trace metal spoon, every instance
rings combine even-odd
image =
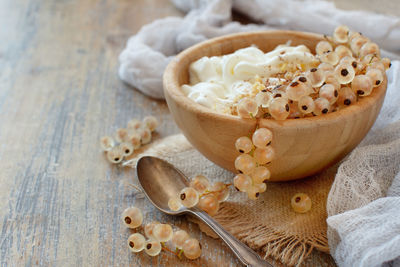
[[[141,158],[137,164],[137,173],[140,185],[143,189],[145,194],[152,204],[161,211],[170,215],[176,215],[191,214],[203,221],[221,238],[245,266],[266,266],[273,267],[271,264],[261,259],[259,255],[226,231],[222,226],[213,219],[206,213],[197,208],[190,208],[190,209],[183,207],[177,211],[172,211],[168,206],[168,202],[171,197],[176,197],[183,188],[189,185],[188,179],[181,172],[168,162],[155,157],[146,156]]]

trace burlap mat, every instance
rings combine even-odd
[[[262,253],[265,258],[271,257],[288,265],[298,265],[311,253],[314,248],[324,252],[329,252],[327,236],[326,211],[326,202],[330,187],[335,176],[336,168],[331,168],[319,175],[293,182],[277,183],[269,183],[266,190],[257,201],[248,200],[245,194],[232,190],[228,201],[222,204],[219,212],[214,218],[230,232],[253,249]],[[138,151],[133,156],[126,165],[136,167],[136,162],[141,156],[150,155],[162,158],[173,164],[189,177],[199,174],[203,174],[213,181],[223,181],[231,184],[234,174],[223,169],[208,160],[192,147],[183,135],[179,134],[156,141]],[[312,200],[312,210],[304,214],[299,214],[292,211],[290,203],[291,197],[299,191],[308,194]],[[207,226],[199,224],[201,230],[207,234],[215,236]]]

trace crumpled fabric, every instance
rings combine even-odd
[[[173,17],[157,20],[145,26],[135,35],[129,39],[126,47],[119,57],[120,64],[119,75],[121,79],[151,97],[163,99],[162,76],[164,69],[175,55],[184,49],[207,39],[236,32],[276,29],[286,29],[331,34],[336,25],[345,24],[369,37],[384,49],[393,52],[400,52],[400,18],[361,11],[345,11],[337,9],[334,4],[326,1],[270,0],[174,0],[173,2],[178,8],[187,13],[183,18]],[[392,61],[392,69],[387,72],[389,81],[387,95],[380,114],[371,131],[363,141],[340,165],[327,201],[328,222],[328,239],[332,255],[339,266],[400,266],[400,108],[400,61]],[[232,21],[231,16],[232,8],[263,24],[253,24],[243,25]],[[400,59],[394,53],[383,52],[392,59]]]
[[[327,200],[328,224],[328,239],[332,255],[339,266],[366,266],[370,267],[381,266],[400,266],[400,133],[400,82],[399,78],[400,68],[400,61],[394,61],[388,75],[389,84],[383,107],[373,127],[366,137],[340,165]]]

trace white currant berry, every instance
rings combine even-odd
[[[375,43],[371,42],[367,42],[361,47],[360,52],[360,57],[363,57],[369,54],[373,54],[378,56],[379,58],[380,56],[380,51],[379,46]]]
[[[173,233],[172,239],[171,241],[174,246],[179,249],[182,249],[183,245],[186,240],[190,239],[190,237],[188,233],[184,230],[178,230]]]
[[[177,197],[173,197],[169,199],[168,203],[168,207],[173,211],[178,211],[182,206],[180,199]]]
[[[266,108],[268,107],[270,102],[272,98],[272,94],[271,93],[262,91],[262,92],[257,93],[256,97],[255,95],[255,100],[258,106],[260,106],[264,108]]]
[[[391,60],[388,58],[382,58],[381,61],[383,64],[386,70],[390,68],[391,66]]]
[[[124,155],[119,146],[115,146],[117,147],[113,147],[111,150],[107,151],[107,159],[112,163],[117,164],[123,161]]]
[[[341,88],[341,84],[337,81],[335,77],[334,72],[332,72],[332,74],[328,76],[327,77],[325,81],[326,84],[331,84],[334,88],[335,90],[339,90]]]
[[[118,129],[117,130],[115,136],[117,142],[121,143],[126,141],[128,137],[128,130],[124,128],[120,128]]]
[[[303,76],[299,77],[298,77],[289,84],[286,89],[286,94],[289,99],[294,101],[298,101],[301,97],[309,94],[312,90],[307,82],[307,78]],[[303,82],[300,81],[305,81]]]
[[[152,136],[151,131],[147,128],[140,128],[138,131],[139,135],[140,133],[141,140],[141,144],[145,145],[146,144],[150,143],[152,138]]]
[[[330,84],[326,84],[320,88],[319,93],[319,97],[327,99],[331,105],[335,103],[337,99],[339,94],[338,90],[336,90],[334,86]]]
[[[167,224],[158,224],[154,226],[153,231],[153,236],[157,241],[162,242],[166,242],[170,240],[171,240],[173,232],[171,225]]]
[[[294,211],[298,213],[304,213],[308,212],[311,208],[312,204],[311,200],[309,196],[303,193],[298,193],[293,196],[291,200],[291,205]]]
[[[313,112],[315,107],[314,100],[309,96],[303,96],[298,102],[298,107],[301,112],[305,114],[307,114]]]
[[[384,64],[383,65],[383,61],[377,61],[372,63],[367,66],[367,71],[371,69],[377,69],[381,71],[383,76],[385,74],[386,68]]]
[[[203,175],[197,175],[191,180],[189,185],[193,188],[199,193],[203,193],[210,188],[210,183],[208,179]]]
[[[136,253],[141,251],[144,249],[146,242],[145,238],[142,234],[138,233],[133,233],[135,234],[130,235],[128,239],[128,246],[131,251]]]
[[[350,87],[342,87],[339,91],[339,96],[337,100],[337,105],[338,103],[339,107],[349,106],[351,104],[356,102],[357,101],[357,97],[356,95]]]
[[[112,137],[108,136],[105,136],[101,138],[100,143],[101,147],[103,151],[110,151],[115,145],[115,143]]]
[[[255,161],[260,165],[266,164],[271,162],[274,158],[275,156],[275,152],[273,148],[271,147],[267,147],[263,148],[255,148],[253,156]]]
[[[351,65],[354,69],[358,71],[359,70],[358,66],[358,62],[354,57],[350,56],[346,56],[340,59],[339,64],[347,65]]]
[[[243,174],[237,174],[234,178],[234,187],[239,191],[243,192],[247,192],[247,191],[252,185],[252,180],[249,175]]]
[[[347,84],[351,82],[354,79],[355,75],[355,71],[353,67],[349,64],[338,64],[335,69],[335,77],[338,82],[342,84]]]
[[[150,256],[156,256],[160,254],[162,247],[159,241],[153,240],[147,240],[145,246],[145,252]]]
[[[384,80],[384,76],[381,70],[375,68],[370,68],[366,73],[366,74],[372,81],[373,87],[377,87],[381,85]]]
[[[279,120],[284,120],[289,116],[290,112],[290,108],[287,99],[283,97],[277,97],[272,99],[268,108],[269,112],[274,119]]]
[[[126,142],[119,144],[119,148],[122,152],[124,156],[124,157],[128,157],[129,156],[133,153],[134,149],[132,144],[130,143],[124,143]]]
[[[330,78],[334,78],[335,75],[334,70],[329,70],[325,71],[325,79],[324,83],[320,86],[322,86],[327,83],[326,80]],[[315,88],[314,89],[314,93],[319,91],[319,88],[317,87]]]
[[[334,66],[328,63],[326,63],[322,62],[318,67],[318,69],[320,69],[326,72],[328,71],[332,71],[334,70]]]
[[[264,183],[268,180],[269,180],[271,175],[269,169],[263,166],[257,166],[259,167],[255,168],[252,174],[252,179],[254,184],[257,184]]]
[[[240,100],[237,106],[237,111],[240,117],[245,118],[251,118],[256,116],[258,112],[258,106],[255,100],[251,98],[244,98]]]
[[[141,137],[139,133],[137,132],[130,132],[127,138],[127,142],[128,142],[133,145],[134,150],[135,150],[141,147]]]
[[[362,36],[360,32],[350,31],[349,34],[349,42],[350,42],[354,39],[359,37]]]
[[[339,61],[340,59],[338,55],[335,51],[330,52],[326,53],[320,55],[319,59],[320,57],[321,62],[330,63],[328,64],[336,65]]]
[[[312,87],[319,87],[324,83],[326,78],[326,74],[324,70],[316,68],[313,68],[309,70],[306,75]]]
[[[183,243],[182,249],[186,258],[191,259],[191,260],[199,258],[201,254],[201,246],[198,240],[193,238],[191,238],[187,240]]]
[[[253,148],[253,144],[249,137],[244,136],[242,137],[240,137],[236,140],[235,145],[236,150],[241,153],[249,153]]]
[[[349,39],[349,32],[350,32],[348,27],[344,25],[339,25],[341,26],[336,27],[333,34],[333,38],[336,43],[347,43]]]
[[[287,100],[288,98],[285,92],[286,88],[285,90],[286,87],[281,86],[277,89],[273,89],[271,93],[272,93],[272,98],[269,104],[271,104],[271,101],[275,98],[283,98]]]
[[[357,55],[358,55],[360,51],[362,46],[370,40],[364,36],[361,35],[357,37],[352,39],[350,43],[350,47],[354,54]]]
[[[142,122],[136,119],[133,119],[129,121],[127,125],[127,128],[131,130],[137,130],[141,128],[142,126]]]
[[[145,225],[144,229],[146,237],[150,239],[155,239],[154,235],[153,234],[154,227],[159,224],[161,223],[157,221],[152,221],[154,222],[151,222]]]
[[[157,128],[158,124],[159,124],[157,119],[153,116],[146,116],[143,120],[143,124],[152,132]]]
[[[319,55],[333,51],[333,48],[331,44],[327,41],[320,41],[316,46],[316,54]]]
[[[372,80],[369,76],[365,75],[356,75],[351,84],[351,89],[352,87],[353,92],[359,96],[367,96],[371,94],[373,88],[373,84]]]
[[[249,199],[254,200],[258,199],[258,198],[260,194],[257,187],[253,185],[254,186],[252,186],[247,190],[247,194]]]
[[[265,192],[267,187],[266,183],[258,183],[260,184],[255,184],[254,186],[259,193],[261,193]]]
[[[219,209],[219,202],[215,194],[209,194],[202,196],[199,201],[198,206],[200,209],[206,212],[210,215],[212,216],[216,215]]]
[[[195,189],[190,187],[185,187],[187,188],[182,189],[179,195],[182,205],[183,205],[188,208],[194,207],[198,203],[199,199],[199,194]]]
[[[304,113],[301,112],[298,107],[297,102],[293,101],[290,104],[289,102],[290,109],[290,113],[288,118],[296,119],[304,117]]]
[[[235,161],[235,168],[240,172],[245,174],[249,174],[253,171],[256,166],[256,162],[255,162],[254,158],[247,154],[242,154],[238,156]]]
[[[210,189],[216,197],[219,202],[222,202],[226,200],[229,196],[229,188],[222,182],[215,182],[211,187]]]
[[[315,115],[319,115],[326,114],[328,113],[330,108],[330,104],[328,100],[324,98],[319,97],[314,101],[315,107],[313,112]]]
[[[347,47],[343,45],[340,45],[335,48],[335,51],[338,55],[340,59],[345,57],[348,56],[352,56],[352,51]]]
[[[125,209],[123,213],[122,214],[122,220],[126,227],[133,229],[138,227],[142,224],[143,220],[143,215],[141,211],[141,210],[136,207],[132,207]]]
[[[258,128],[254,133],[252,137],[252,141],[255,146],[259,148],[264,148],[269,145],[271,144],[273,135],[272,136],[272,132],[269,129],[265,128]]]

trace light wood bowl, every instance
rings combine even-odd
[[[237,50],[254,44],[265,52],[272,50],[278,45],[291,40],[293,45],[303,44],[313,51],[316,44],[324,36],[310,33],[287,31],[268,31],[264,32],[242,33],[226,36],[206,41],[187,49],[179,54],[167,67],[163,79],[165,96],[170,110],[178,126],[192,145],[211,161],[228,170],[235,172],[234,161],[239,154],[235,149],[234,143],[238,137],[247,135],[256,129],[256,119],[243,119],[236,116],[218,113],[194,102],[181,91],[181,85],[188,83],[189,79],[188,68],[191,63],[204,56],[218,56],[231,53]],[[268,166],[271,172],[271,181],[284,181],[297,179],[309,176],[316,173],[340,160],[354,148],[365,136],[375,121],[380,110],[386,93],[387,79],[380,86],[375,88],[370,96],[362,97],[357,103],[338,111],[324,115],[306,118],[279,121],[272,119],[259,119],[259,126],[269,128],[273,133],[273,140],[272,145],[276,153],[276,158]]]

